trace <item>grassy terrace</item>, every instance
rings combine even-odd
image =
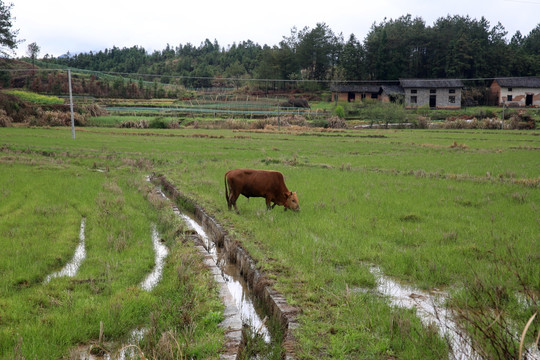
[[[80,128],[74,141],[66,128],[37,129],[7,128],[0,130],[0,236],[2,269],[8,269],[0,285],[0,358],[9,358],[18,350],[28,358],[47,352],[49,358],[59,358],[75,345],[96,341],[100,321],[104,321],[108,339],[122,339],[132,327],[173,319],[155,333],[190,329],[182,315],[192,295],[197,302],[188,338],[196,344],[181,351],[197,358],[215,357],[220,345],[218,306],[204,271],[180,258],[189,252],[170,230],[178,227],[162,206],[150,203],[144,175],[153,172],[164,174],[181,191],[196,199],[249,251],[274,285],[300,311],[296,353],[302,359],[338,358],[345,359],[438,359],[448,357],[448,348],[435,329],[423,326],[413,310],[396,309],[374,291],[375,279],[368,268],[377,264],[387,276],[425,290],[440,289],[449,293],[448,306],[456,311],[460,323],[476,340],[481,353],[492,358],[510,353],[516,358],[519,341],[503,334],[501,342],[477,330],[489,328],[501,335],[503,327],[519,334],[539,306],[540,282],[540,135],[539,131],[393,130],[267,132],[193,129],[155,130]],[[298,192],[302,212],[266,211],[263,199],[238,199],[239,215],[226,209],[223,178],[225,171],[239,166],[283,171],[289,189]],[[150,294],[136,288],[139,280],[152,265],[151,241],[147,240],[151,223],[158,223],[169,246],[178,249],[178,257],[172,256],[162,283]],[[75,278],[55,279],[44,287],[43,278],[69,260],[76,243],[81,217],[87,217],[88,258]],[[189,263],[192,276],[192,291],[181,295],[178,266]],[[536,318],[526,339],[530,343],[540,326]],[[152,341],[148,341],[147,355],[157,354]],[[41,344],[30,343],[29,338],[45,338]],[[206,341],[203,333],[215,334]],[[182,309],[171,315],[167,309]]]

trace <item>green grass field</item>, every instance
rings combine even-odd
[[[540,308],[540,135],[539,131],[373,130],[330,132],[260,132],[198,129],[154,130],[79,128],[75,141],[67,128],[41,129],[7,128],[0,131],[0,214],[0,242],[5,250],[0,258],[7,275],[1,277],[0,358],[10,358],[20,347],[28,359],[54,346],[45,358],[59,358],[75,345],[96,340],[100,320],[107,321],[108,336],[117,340],[129,332],[125,329],[149,321],[150,308],[173,300],[185,307],[185,297],[173,295],[179,285],[173,265],[154,294],[135,289],[138,280],[151,266],[151,243],[142,241],[152,222],[161,224],[164,210],[148,204],[143,174],[163,173],[179,190],[196,199],[245,247],[289,303],[300,308],[296,352],[300,359],[437,359],[449,357],[447,345],[433,327],[424,327],[413,311],[395,308],[373,291],[375,279],[368,269],[377,264],[385,274],[401,282],[429,290],[437,288],[449,293],[448,305],[476,341],[478,350],[488,358],[517,357],[518,341],[501,330],[520,334],[528,319]],[[263,198],[238,199],[239,214],[226,210],[223,176],[226,170],[243,167],[283,171],[289,189],[298,192],[301,213],[285,212],[279,207],[266,212]],[[43,287],[42,278],[68,260],[74,249],[81,216],[87,217],[89,258],[75,279],[57,279]],[[202,349],[197,358],[213,357],[219,346],[219,334],[203,342],[203,332],[216,331],[202,314],[193,320]],[[64,335],[70,315],[78,320],[74,339]],[[213,286],[194,278],[201,299]],[[540,329],[540,321],[535,319],[526,338],[529,344]],[[215,296],[199,308],[216,312]],[[60,336],[47,339],[42,329],[52,329]],[[40,345],[28,344],[28,338],[46,338]],[[204,278],[205,272],[195,267],[192,272]],[[170,220],[160,227],[171,228]],[[133,306],[119,306],[126,301]],[[75,286],[77,279],[85,285]]]
[[[159,359],[163,353],[217,359],[223,332],[216,326],[221,320],[221,307],[211,277],[199,268],[200,258],[193,249],[179,241],[182,227],[168,208],[152,197],[151,186],[145,181],[144,174],[130,164],[121,165],[112,172],[102,173],[82,160],[86,151],[57,154],[41,150],[36,154],[28,147],[24,155],[3,151],[0,169],[1,206],[0,245],[3,249],[0,259],[0,359],[42,359],[81,358],[74,350],[80,345],[93,345],[112,350],[126,340],[133,329],[147,328],[149,334],[140,346],[145,353]],[[170,249],[169,260],[161,283],[151,292],[144,291],[138,286],[154,266],[151,232],[152,224],[157,224],[158,230]],[[46,276],[61,269],[71,258],[79,240],[80,223],[84,217],[86,225],[86,257],[75,277],[58,277],[44,284]],[[100,321],[103,323],[103,340],[99,343]],[[186,263],[195,265],[181,274]],[[163,340],[172,347],[164,349]],[[45,140],[43,149],[49,146]]]

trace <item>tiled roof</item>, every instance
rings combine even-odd
[[[402,87],[398,85],[382,85],[381,87],[384,93],[389,94],[404,94],[404,91]]]
[[[331,90],[333,91],[340,92],[346,92],[367,93],[378,93],[380,90],[381,86],[379,85],[334,85]]]
[[[502,87],[511,87],[536,88],[540,87],[540,77],[523,77],[519,78],[496,78],[495,81]]]
[[[455,79],[400,79],[401,86],[404,88],[461,88],[464,86],[461,80]]]

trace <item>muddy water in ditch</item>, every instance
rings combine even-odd
[[[271,340],[271,336],[269,331],[263,320],[263,313],[255,305],[252,292],[237,267],[232,264],[230,264],[226,256],[220,256],[220,249],[215,246],[214,242],[210,239],[202,226],[190,216],[181,212],[179,208],[171,202],[173,205],[173,211],[186,223],[189,228],[197,233],[201,239],[206,250],[211,256],[221,271],[221,275],[225,281],[226,285],[234,300],[240,314],[243,323],[251,327],[254,333],[259,333],[268,344]],[[159,192],[161,196],[170,201],[170,200],[160,189]]]

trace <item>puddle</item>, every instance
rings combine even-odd
[[[160,235],[157,231],[155,223],[152,226],[152,238],[155,255],[155,265],[154,269],[146,278],[140,285],[143,290],[150,291],[158,284],[161,279],[162,274],[165,263],[164,261],[168,254],[168,250],[166,246],[161,243]]]
[[[218,266],[226,286],[233,298],[236,306],[240,314],[242,322],[250,327],[255,333],[259,333],[262,336],[266,343],[270,343],[271,339],[270,333],[261,316],[254,304],[252,292],[237,267],[229,263],[226,256],[220,256],[220,251],[209,238],[205,230],[199,223],[189,216],[181,212],[177,206],[172,203],[165,193],[161,189],[157,189],[159,194],[173,204],[173,210],[178,216],[182,218],[188,227],[199,235],[207,252]]]
[[[131,359],[139,354],[139,350],[136,344],[138,344],[142,339],[149,329],[144,328],[132,330],[127,343],[122,345],[120,349],[108,354],[100,356],[89,354],[90,350],[88,347],[83,347],[78,350],[80,360],[122,360]],[[168,254],[168,248],[161,242],[161,238],[155,224],[152,224],[152,239],[155,256],[155,265],[153,271],[138,285],[144,290],[150,292],[158,284],[162,277],[163,269],[165,265],[165,259]]]
[[[440,335],[447,340],[451,350],[450,357],[457,360],[476,359],[483,359],[474,350],[471,345],[471,339],[465,336],[453,319],[451,312],[444,304],[447,295],[442,292],[425,292],[410,286],[400,284],[385,276],[378,267],[371,267],[370,271],[376,277],[377,283],[377,291],[381,293],[389,299],[392,305],[409,309],[415,308],[417,315],[425,325],[434,324],[437,326]]]
[[[437,326],[440,336],[447,340],[451,350],[450,358],[457,360],[466,360],[470,359],[475,360],[483,359],[473,348],[471,339],[467,336],[464,333],[453,319],[452,312],[443,304],[448,296],[446,293],[438,291],[427,292],[405,285],[400,284],[385,276],[378,267],[371,267],[370,271],[376,277],[377,283],[377,291],[387,297],[392,305],[410,309],[415,307],[417,315],[425,325],[434,324]],[[534,360],[540,360],[540,351],[533,346],[529,346],[526,350],[525,359]],[[519,341],[520,334],[516,334],[516,338]]]
[[[51,279],[64,276],[71,277],[75,276],[82,262],[86,258],[85,241],[85,217],[81,221],[79,237],[79,243],[76,249],[73,257],[71,261],[64,266],[60,271],[50,274],[45,278],[44,283],[48,283]]]

